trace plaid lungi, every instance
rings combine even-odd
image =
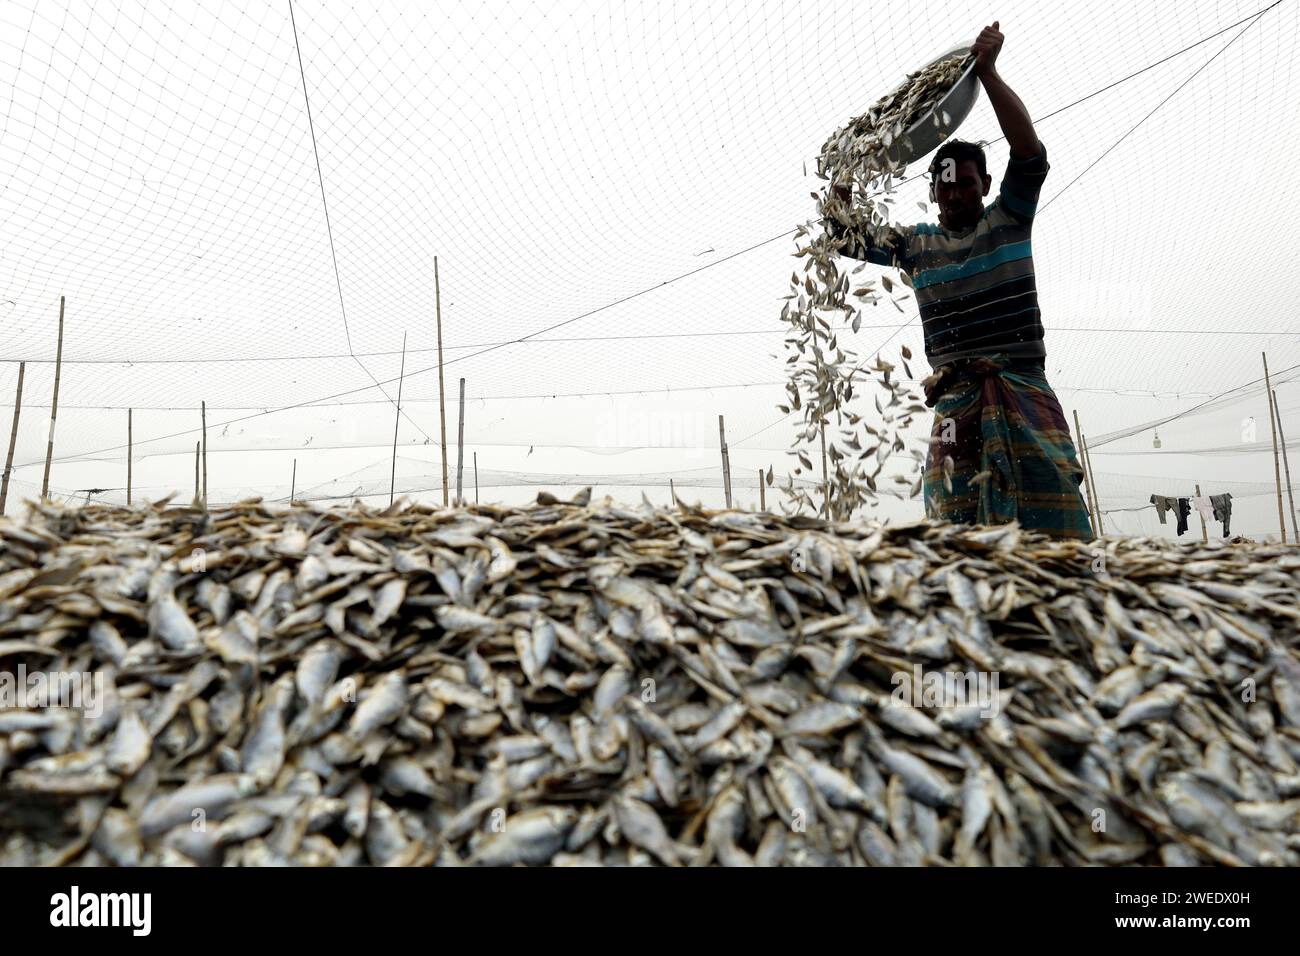
[[[1065,416],[1042,370],[997,357],[970,360],[943,366],[925,381],[926,403],[936,411],[923,483],[927,517],[965,524],[1002,524],[1017,520],[1021,526],[1060,538],[1093,539],[1088,512],[1079,489],[1085,473],[1078,462]],[[944,458],[952,458],[950,492],[944,483]]]

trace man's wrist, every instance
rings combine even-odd
[[[977,72],[977,77],[986,85],[996,82],[1001,82],[1001,78],[995,67],[991,66],[984,72]]]

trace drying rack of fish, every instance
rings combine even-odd
[[[863,505],[874,507],[879,493],[877,482],[890,456],[908,449],[901,437],[914,415],[926,411],[925,403],[895,375],[896,365],[880,358],[860,361],[855,350],[845,345],[827,317],[844,319],[856,335],[862,321],[859,305],[876,305],[884,298],[902,313],[908,276],[899,272],[898,285],[884,273],[875,280],[851,278],[866,269],[866,263],[842,273],[837,260],[846,243],[863,244],[868,238],[886,246],[891,240],[889,197],[907,164],[888,155],[891,144],[908,141],[907,131],[928,117],[937,125],[950,125],[951,118],[935,110],[969,64],[970,54],[955,54],[909,75],[900,86],[825,140],[818,158],[816,175],[828,183],[822,191],[812,193],[819,219],[803,224],[795,232],[796,242],[809,236],[792,255],[805,259],[803,277],[793,271],[780,318],[787,326],[787,401],[777,406],[783,414],[801,411],[804,426],[796,435],[790,452],[798,461],[782,488],[790,510],[818,511],[808,489],[794,477],[813,472],[813,461],[800,445],[816,442],[822,447],[822,509],[837,520],[849,519]],[[861,387],[863,370],[872,373],[876,418],[870,423],[849,407]],[[923,483],[918,473],[925,453],[913,450],[912,475],[894,474],[891,479],[919,495]],[[904,374],[911,379],[910,352],[903,347],[900,362]],[[857,206],[851,206],[853,186],[858,190]],[[774,483],[771,468],[766,483]]]
[[[0,521],[0,691],[19,671],[104,675],[93,702],[0,707],[0,863],[94,865],[740,865],[1289,864],[1300,862],[1300,552],[1284,545],[1189,545],[1127,539],[1058,543],[1010,526],[976,529],[925,522],[892,527],[745,512],[590,503],[590,491],[567,503],[543,493],[536,506],[323,511],[246,502],[220,509],[32,506],[26,522]],[[931,696],[933,673],[981,675],[978,699]]]

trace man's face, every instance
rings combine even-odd
[[[951,231],[964,231],[978,222],[983,212],[982,198],[988,194],[991,184],[991,176],[980,176],[978,164],[972,159],[958,161],[944,160],[934,174],[932,197],[939,207],[939,218],[941,226]]]

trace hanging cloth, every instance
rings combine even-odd
[[[1225,494],[1210,496],[1215,518],[1223,523],[1224,531],[1224,537],[1230,537],[1229,527],[1231,514],[1231,493]]]
[[[1173,500],[1167,497],[1153,494],[1150,498],[1150,502],[1155,505],[1159,519],[1161,524],[1168,524],[1166,514],[1167,510],[1175,507]]]

